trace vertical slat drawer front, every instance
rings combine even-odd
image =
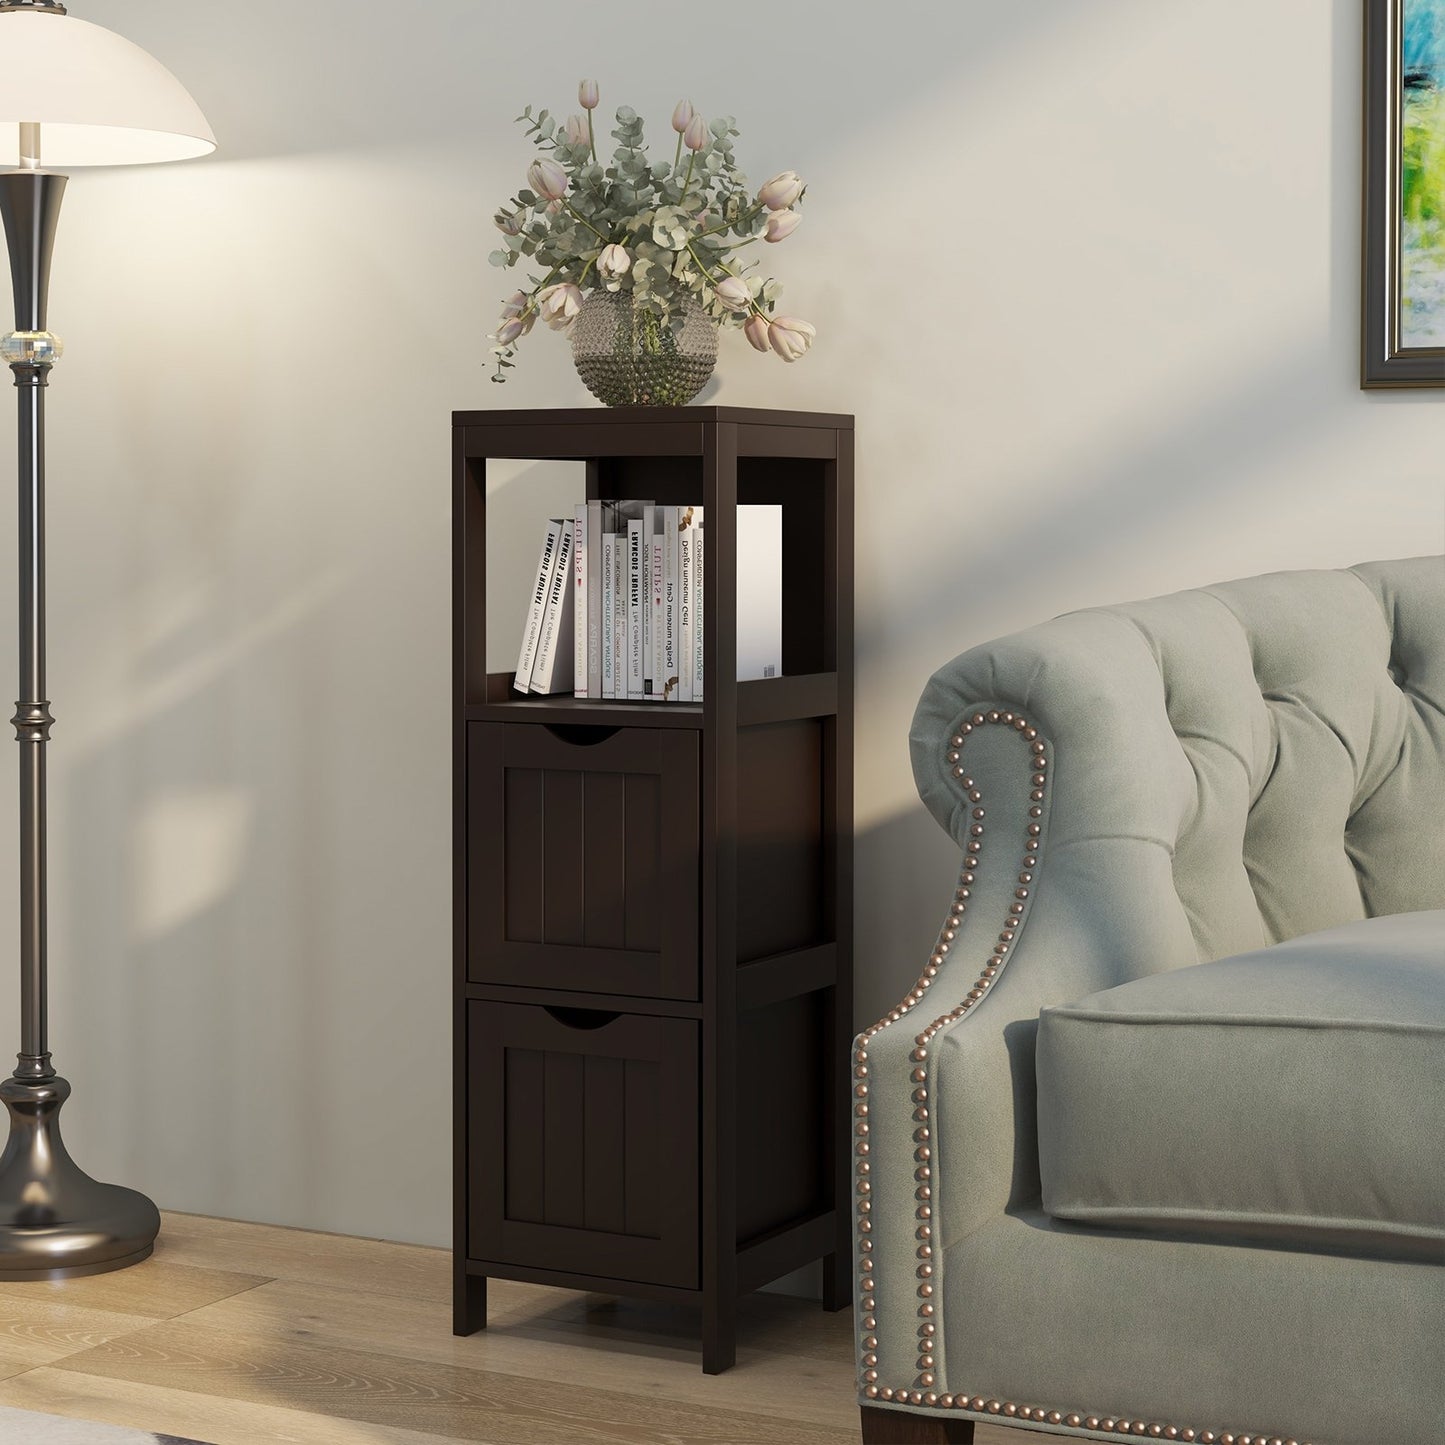
[[[687,729],[563,730],[564,735],[534,724],[472,723],[468,725],[468,977],[472,982],[676,999],[698,998],[699,766],[697,734]]]
[[[468,1005],[469,1100],[468,1254],[472,1258],[594,1276],[695,1288],[698,1282],[698,1024],[691,1020],[475,1001]]]

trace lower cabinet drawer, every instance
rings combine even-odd
[[[698,1023],[693,1020],[477,1001],[468,1004],[468,1254],[473,1258],[595,1276],[696,1288],[699,1280]]]

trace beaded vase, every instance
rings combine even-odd
[[[634,307],[630,295],[598,291],[585,297],[572,327],[572,354],[577,371],[590,392],[607,406],[682,405],[695,397],[713,371],[718,349],[717,326],[691,296],[676,304],[670,321]]]

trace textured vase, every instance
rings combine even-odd
[[[572,350],[575,367],[588,390],[607,406],[682,405],[693,398],[711,375],[717,359],[717,326],[690,296],[675,308],[672,319],[666,322],[649,312],[635,309],[628,294],[600,291],[585,297],[572,328]]]

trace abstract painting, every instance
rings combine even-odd
[[[1362,384],[1367,387],[1445,385],[1445,0],[1366,0],[1364,293]]]

